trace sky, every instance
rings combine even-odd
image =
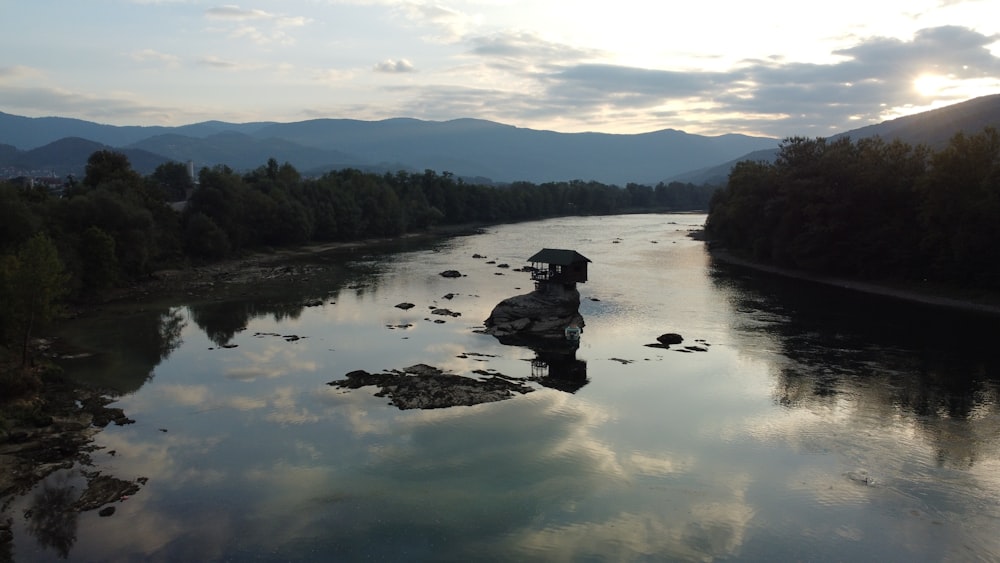
[[[439,121],[463,118],[485,119],[525,128],[571,132],[640,133],[670,128],[703,135],[738,133],[771,137],[826,136],[1000,91],[1000,2],[996,0],[758,0],[612,1],[564,0],[242,0],[238,5],[198,0],[0,0],[0,112],[31,117],[62,116],[115,125],[182,125],[210,120],[292,122],[318,118],[384,119],[402,117]]]

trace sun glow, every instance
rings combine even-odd
[[[949,87],[951,80],[947,77],[939,75],[925,74],[914,80],[913,84],[915,89],[921,96],[928,97],[932,97],[940,94]]]

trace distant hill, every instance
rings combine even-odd
[[[108,149],[116,150],[126,155],[135,170],[142,174],[149,174],[159,165],[170,160],[162,156],[145,150],[131,148],[119,149],[93,141],[76,137],[68,137],[28,151],[10,150],[5,147],[0,151],[0,165],[30,171],[46,170],[60,176],[72,175],[82,176],[88,158],[96,151]]]
[[[354,167],[366,170],[398,170],[450,172],[460,177],[488,179],[499,182],[524,181],[538,182],[580,180],[623,185],[630,182],[649,184],[692,168],[708,166],[761,148],[776,146],[777,139],[741,135],[703,136],[671,130],[631,135],[592,133],[572,134],[526,129],[483,120],[463,119],[441,122],[399,118],[380,121],[321,119],[290,123],[257,123],[235,124],[213,121],[179,127],[118,127],[65,118],[29,118],[0,113],[0,141],[26,151],[38,149],[66,137],[78,137],[123,150],[142,150],[176,162],[192,160],[197,167],[225,164],[239,171],[258,167],[272,157],[281,162],[288,162],[307,175],[337,168]],[[76,166],[82,171],[84,161],[51,163],[63,170]],[[8,164],[9,159],[0,154],[0,167]]]
[[[743,159],[774,161],[779,139],[738,135],[702,136],[669,129],[642,134],[566,133],[527,129],[479,119],[460,119],[439,122],[404,118],[370,121],[343,119],[317,119],[291,123],[261,122],[239,124],[211,121],[177,127],[119,127],[60,117],[28,118],[0,112],[0,168],[20,167],[50,168],[60,174],[81,173],[87,157],[84,139],[101,148],[113,147],[128,154],[135,168],[145,175],[163,161],[194,161],[196,168],[224,164],[241,171],[256,168],[271,158],[290,163],[307,176],[346,167],[378,172],[400,170],[449,172],[459,177],[499,182],[526,181],[536,182],[580,180],[623,185],[631,182],[652,185],[661,181],[724,184],[733,165]],[[1000,126],[1000,95],[992,95],[842,133],[854,139],[876,136],[940,148],[958,131],[976,132],[988,125]]]
[[[158,154],[175,161],[186,162],[190,160],[203,165],[218,163],[225,164],[236,170],[256,168],[265,164],[270,157],[280,162],[290,161],[301,171],[330,166],[342,167],[361,160],[356,157],[333,150],[326,150],[305,146],[280,138],[259,139],[239,132],[224,130],[201,138],[177,134],[156,135],[128,146],[132,149],[139,149]]]
[[[830,137],[831,140],[848,137],[854,140],[877,136],[888,141],[898,139],[911,145],[924,144],[936,150],[943,148],[956,133],[974,134],[989,126],[1000,128],[1000,94],[977,98],[942,108],[899,118],[841,133]],[[751,160],[773,162],[777,156],[778,148],[771,149],[752,152],[721,164],[687,172],[671,177],[670,181],[690,182],[695,184],[710,183],[725,183],[731,169],[738,161]]]

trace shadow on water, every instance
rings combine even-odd
[[[102,315],[98,318],[80,320],[74,323],[73,329],[60,335],[64,339],[73,343],[73,349],[57,360],[72,377],[93,387],[112,390],[122,394],[135,392],[153,377],[154,368],[183,344],[182,333],[187,324],[181,308],[168,306],[146,308],[136,311]]]
[[[559,341],[543,346],[537,345],[528,347],[535,353],[535,357],[531,361],[531,379],[546,387],[569,393],[574,393],[589,383],[586,361],[575,358],[579,344]]]
[[[937,444],[941,457],[968,466],[976,458],[975,453],[951,443],[962,438],[942,429],[949,422],[960,422],[1000,414],[1000,358],[994,353],[996,336],[1000,333],[1000,318],[920,304],[792,279],[716,262],[711,268],[712,281],[735,309],[732,333],[742,351],[753,354],[752,350],[775,349],[783,359],[776,374],[774,402],[788,408],[812,409],[833,406],[846,397],[865,403],[875,416],[888,418],[905,412],[914,417],[931,442]]]
[[[521,335],[509,335],[496,338],[501,344],[526,348],[532,350],[536,356],[531,361],[531,375],[529,379],[546,387],[569,393],[575,393],[589,382],[587,370],[587,362],[576,357],[579,341]]]

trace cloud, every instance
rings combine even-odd
[[[256,9],[246,9],[233,5],[227,5],[225,6],[210,8],[205,12],[207,17],[212,18],[241,21],[246,20],[265,20],[274,19],[276,16],[265,11]]]
[[[29,115],[77,115],[100,122],[111,120],[123,120],[128,123],[141,122],[169,123],[180,112],[178,108],[162,106],[136,100],[129,97],[97,96],[61,88],[37,86],[33,87],[3,86],[0,80],[0,98],[6,111],[16,111]],[[0,79],[4,76],[0,72]]]
[[[206,16],[211,19],[217,19],[235,21],[244,21],[253,20],[274,22],[277,25],[285,27],[300,27],[305,25],[312,21],[311,19],[303,16],[290,16],[270,13],[262,10],[254,9],[244,9],[237,6],[229,5],[221,7],[206,9]]]
[[[295,39],[284,30],[288,28],[305,26],[313,20],[303,16],[290,16],[273,13],[258,9],[248,9],[233,5],[210,8],[204,12],[207,19],[233,25],[220,31],[227,32],[230,38],[249,39],[259,45],[274,44],[290,45],[295,43]],[[252,22],[268,27],[262,29],[259,25],[253,25]]]
[[[211,55],[198,58],[198,64],[212,68],[230,70],[238,70],[241,66],[240,64],[234,61],[225,60],[219,57]]]
[[[550,65],[555,63],[593,59],[604,55],[600,50],[586,49],[545,40],[532,33],[520,32],[504,32],[485,36],[470,37],[469,42],[471,48],[468,52],[473,55],[489,58],[514,59],[529,62],[535,65]]]
[[[573,124],[618,125],[630,122],[645,124],[658,119],[693,132],[708,133],[742,132],[780,136],[792,134],[825,135],[884,120],[891,109],[917,105],[959,101],[975,96],[961,86],[1000,87],[1000,59],[988,49],[999,38],[956,25],[921,29],[908,40],[874,36],[832,53],[839,58],[829,64],[792,62],[779,58],[745,60],[731,69],[720,71],[645,68],[601,62],[601,53],[549,42],[530,34],[512,33],[467,38],[467,54],[479,62],[455,73],[456,77],[472,72],[495,73],[495,88],[440,83],[406,89],[399,108],[411,115],[434,119],[470,115],[507,122],[568,122],[571,115]],[[947,86],[927,98],[915,89],[915,81],[925,74],[940,75]]]
[[[28,78],[36,78],[42,75],[42,72],[33,68],[21,65],[14,65],[10,66],[0,66],[0,81],[15,81]]]
[[[442,43],[451,43],[459,40],[471,32],[479,23],[479,18],[464,13],[442,5],[423,2],[403,2],[396,6],[397,15],[410,26],[428,28],[432,32],[425,38],[431,41]]]
[[[138,51],[134,51],[128,55],[133,60],[137,62],[157,62],[169,67],[174,67],[178,66],[180,62],[180,58],[174,55],[159,52],[152,49],[145,49]]]
[[[415,69],[411,62],[406,59],[392,60],[394,59],[388,59],[378,63],[374,67],[374,71],[382,73],[406,73],[415,72]]]

